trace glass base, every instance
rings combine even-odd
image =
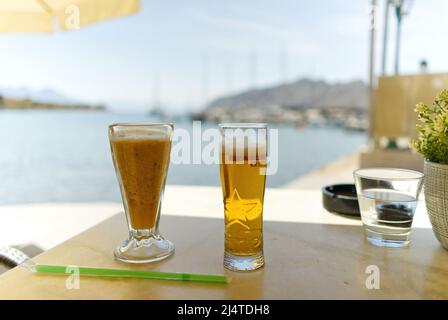
[[[409,246],[410,242],[410,232],[402,233],[398,234],[394,233],[379,233],[375,231],[365,227],[364,229],[367,241],[371,244],[377,246],[381,247],[385,247],[400,248]]]
[[[175,247],[173,243],[159,235],[153,235],[145,238],[137,238],[133,235],[121,245],[116,248],[114,252],[114,255],[117,260],[128,263],[147,263],[161,260],[173,255]]]
[[[225,252],[224,257],[224,267],[230,270],[235,271],[250,271],[258,269],[264,266],[264,257],[263,252],[254,255],[248,256],[241,256],[235,255]]]

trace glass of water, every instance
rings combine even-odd
[[[362,219],[364,231],[368,241],[373,245],[387,247],[404,247],[409,245],[411,228],[419,194],[421,190],[424,176],[423,173],[410,170],[390,168],[367,168],[354,171],[355,182]]]

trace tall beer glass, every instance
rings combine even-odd
[[[241,271],[258,269],[264,265],[263,246],[263,208],[267,162],[267,124],[239,124],[220,124],[222,138],[220,160],[220,170],[225,216],[225,244],[224,265],[227,269]]]
[[[133,263],[145,263],[163,259],[171,255],[174,251],[174,244],[164,239],[159,232],[158,226],[159,222],[162,199],[170,160],[171,142],[173,130],[173,125],[169,124],[114,124],[109,127],[109,136],[113,160],[118,180],[129,229],[129,238],[121,245],[117,247],[114,253],[116,258],[121,261]]]

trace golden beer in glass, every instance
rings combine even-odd
[[[222,187],[225,216],[225,243],[224,266],[231,270],[241,271],[258,269],[264,265],[263,246],[263,207],[266,177],[267,159],[267,126],[263,124],[220,124],[222,138],[220,160],[220,172]]]

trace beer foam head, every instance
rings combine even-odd
[[[265,139],[258,139],[255,137],[235,136],[237,137],[225,137],[223,140],[223,145],[222,149],[223,155],[223,159],[228,163],[238,162],[240,163],[247,162],[266,161],[267,155],[267,147]]]
[[[110,141],[133,140],[170,140],[170,133],[166,132],[161,129],[153,128],[136,128],[130,127],[123,130],[117,130],[110,134]]]

